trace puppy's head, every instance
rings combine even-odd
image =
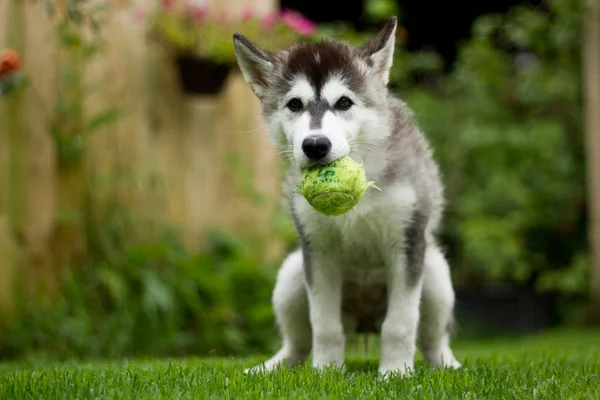
[[[369,144],[389,134],[389,121],[386,103],[389,74],[393,59],[397,21],[394,16],[376,36],[360,47],[353,47],[335,40],[298,44],[278,52],[272,52],[258,47],[243,36],[236,33],[233,38],[237,60],[243,76],[261,102],[264,115],[269,127],[269,132],[277,144],[290,161],[300,168],[314,164],[330,162],[346,155],[358,154]]]

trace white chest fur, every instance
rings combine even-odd
[[[410,221],[416,200],[416,195],[412,186],[400,182],[379,191],[375,188],[370,188],[354,210],[340,216],[328,217],[318,213],[299,195],[296,199],[296,210],[304,231],[311,244],[312,251],[318,251],[332,262],[339,263],[344,270],[344,279],[364,284],[379,283],[384,279],[383,266],[390,261],[394,251],[403,247],[403,233]]]

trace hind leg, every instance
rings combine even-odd
[[[289,367],[306,360],[311,350],[312,336],[309,317],[308,300],[305,285],[305,275],[303,265],[302,252],[298,250],[290,254],[283,263],[278,275],[276,285],[273,292],[272,301],[276,320],[282,339],[282,347],[275,355],[263,364],[247,370],[244,372],[252,372],[271,371],[283,365]]]
[[[448,264],[443,254],[437,246],[428,246],[425,256],[423,284],[421,306],[421,314],[419,332],[419,347],[424,357],[431,365],[436,366],[459,368],[461,364],[455,358],[449,344],[453,320],[453,313],[455,298]]]

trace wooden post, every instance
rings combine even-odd
[[[585,107],[587,174],[588,199],[590,219],[589,224],[591,270],[590,289],[591,299],[596,307],[600,306],[600,0],[587,0],[587,8],[583,14],[584,21],[583,44]]]
[[[3,198],[0,203],[4,204],[5,220],[0,228],[4,233],[0,232],[0,250],[4,253],[0,257],[4,258],[0,274],[10,282],[4,282],[2,290],[6,290],[11,295],[14,272],[23,268],[24,260],[23,248],[26,234],[27,211],[28,134],[23,112],[24,92],[20,89],[10,95],[6,101],[0,125],[0,129],[4,137],[2,141],[6,144],[7,150],[2,155],[6,157],[2,164],[5,169],[4,176],[0,181],[4,185],[0,188]],[[24,57],[25,39],[24,21],[25,17],[25,4],[17,0],[8,0],[6,16],[5,39],[7,47],[13,48]],[[4,307],[6,312],[10,306],[10,300],[6,295]]]

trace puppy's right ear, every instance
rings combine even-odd
[[[276,59],[273,53],[260,49],[239,33],[234,33],[233,39],[237,62],[245,79],[257,97],[261,100],[264,95],[271,75],[275,69]]]

